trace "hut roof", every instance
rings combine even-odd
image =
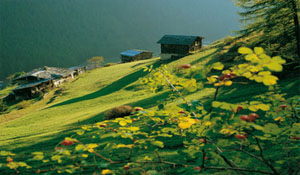
[[[45,82],[47,82],[51,80],[52,79],[45,79],[43,80],[37,81],[32,83],[28,83],[23,85],[18,86],[17,88],[13,89],[13,91],[24,89],[34,87]]]
[[[121,52],[120,55],[125,56],[135,56],[141,53],[142,53],[142,51],[136,50],[126,50],[128,51]]]
[[[133,49],[131,49],[120,53],[120,55],[125,56],[135,56],[141,53],[149,52],[153,53],[151,51],[143,50]]]
[[[70,75],[75,71],[72,70],[63,68],[51,67],[42,67],[44,68],[40,68],[32,70],[32,71],[25,74],[14,79],[17,80],[22,79],[26,77],[37,77],[43,79],[55,79],[69,76]]]
[[[197,38],[199,38],[203,39],[203,37],[197,36],[193,36],[177,35],[165,35],[156,43],[165,44],[182,45],[192,45]]]

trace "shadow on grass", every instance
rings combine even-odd
[[[145,99],[131,103],[125,104],[123,105],[129,105],[133,107],[141,107],[146,109],[149,108],[156,106],[157,106],[159,101],[166,100],[172,92],[173,91],[167,91]],[[104,115],[106,111],[104,111],[88,119],[84,120],[79,123],[72,124],[71,127],[83,125],[81,124],[89,124],[98,122],[104,120]],[[114,107],[113,105],[112,108]]]
[[[205,60],[206,59],[216,54],[222,50],[224,48],[220,47],[217,49],[217,50],[212,53],[205,56],[201,57],[198,59],[192,62],[191,61],[191,65],[193,65]],[[214,62],[214,59],[211,59],[211,63],[212,62]],[[210,64],[210,62],[208,63],[207,64],[208,66]]]
[[[137,71],[125,76],[120,79],[101,89],[97,91],[90,94],[75,98],[59,103],[49,107],[50,108],[66,105],[79,102],[82,101],[89,100],[101,97],[115,92],[138,80],[140,78],[145,76],[150,73],[148,72],[144,72],[143,69],[141,69]],[[153,64],[153,68],[156,68],[160,66],[162,62],[158,61]]]

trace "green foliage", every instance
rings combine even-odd
[[[95,68],[101,67],[99,66],[102,64],[104,60],[104,58],[100,56],[96,57],[93,57],[87,60],[87,62],[93,66]]]
[[[32,101],[28,100],[25,100],[21,102],[17,105],[18,110],[19,109],[24,109],[32,105]]]
[[[107,63],[103,66],[105,67],[109,67],[117,64],[118,63]]]
[[[13,80],[16,78],[25,74],[25,72],[17,72],[15,73],[10,75],[5,79],[10,80],[8,81],[12,84],[16,84],[17,83]]]
[[[114,118],[122,117],[130,115],[133,110],[133,108],[131,106],[127,105],[123,105],[121,106],[115,107],[106,112],[104,116],[107,119],[116,119]]]
[[[8,107],[2,99],[0,101],[0,113],[3,112],[5,112],[8,108]]]
[[[244,23],[244,28],[238,32],[242,37],[246,38],[250,36],[251,38],[248,43],[256,45],[258,44],[266,48],[272,53],[276,52],[281,54],[285,58],[293,59],[295,61],[300,59],[299,50],[300,45],[299,24],[299,20],[298,16],[297,11],[299,12],[299,1],[295,0],[263,0],[259,1],[253,0],[235,0],[237,6],[244,9],[239,13],[242,18],[242,22]]]

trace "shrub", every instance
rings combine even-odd
[[[123,117],[127,116],[131,114],[132,111],[133,113],[133,108],[131,106],[127,105],[123,105],[121,106],[120,106],[113,108],[106,112],[104,116],[106,120],[107,119],[114,119],[119,117]]]
[[[107,63],[103,66],[105,67],[109,67],[115,65],[116,65],[116,63]]]
[[[25,100],[21,102],[17,105],[18,110],[19,109],[24,109],[30,106],[32,103],[31,101],[27,101]]]
[[[8,108],[4,101],[1,99],[0,102],[0,112],[5,112]]]

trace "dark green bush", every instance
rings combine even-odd
[[[131,114],[132,111],[133,113],[133,108],[131,106],[127,105],[123,105],[121,106],[115,107],[111,109],[104,114],[105,119],[114,119],[116,118],[123,117],[127,116]]]
[[[0,102],[0,113],[3,112],[5,112],[8,108],[4,101],[1,99]]]
[[[116,63],[107,63],[103,66],[105,67],[109,67],[115,65],[116,65]]]
[[[17,105],[18,110],[19,109],[24,109],[30,106],[31,104],[32,106],[32,102],[31,101],[27,101],[25,100],[21,102]]]

